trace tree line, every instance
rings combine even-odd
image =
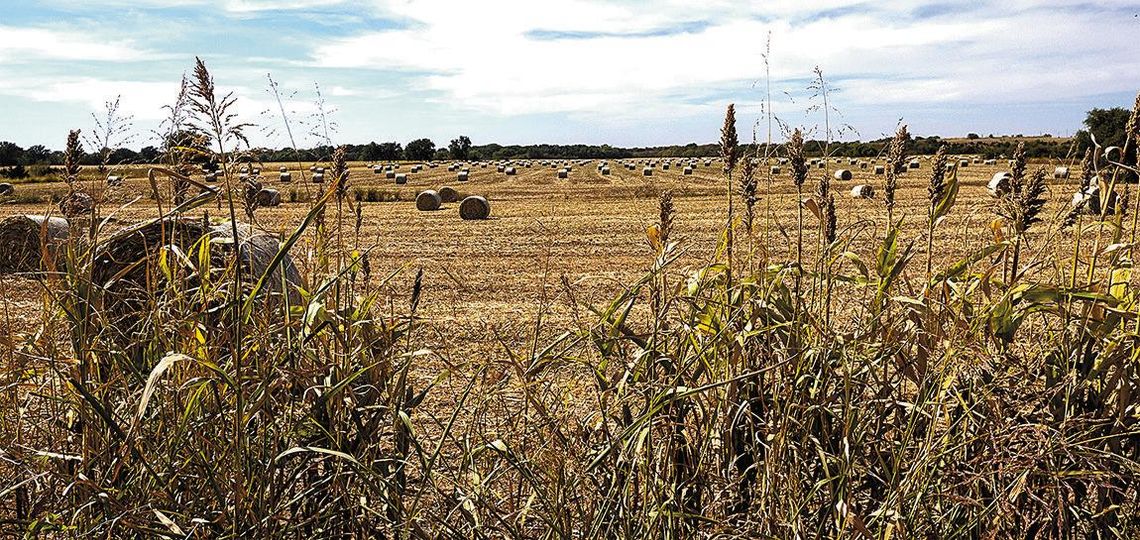
[[[619,159],[657,157],[697,158],[717,155],[719,151],[717,144],[696,144],[625,148],[608,145],[558,144],[512,145],[489,144],[473,145],[469,137],[460,135],[445,147],[439,147],[429,138],[415,139],[404,145],[398,142],[374,142],[346,145],[348,160],[366,162],[448,160],[551,159]],[[1035,158],[1077,158],[1094,143],[1104,146],[1124,146],[1124,129],[1130,112],[1122,108],[1088,110],[1083,129],[1071,139],[1045,137],[1024,139],[1016,137],[991,138],[969,137],[964,140],[949,140],[936,136],[911,138],[910,146],[912,154],[934,154],[942,144],[953,154],[976,154],[990,159],[1010,156],[1019,142],[1024,142],[1027,156]],[[177,134],[160,146],[146,146],[137,151],[128,148],[104,149],[83,155],[81,164],[90,166],[153,163],[162,162],[166,147],[186,146],[191,139],[200,149],[200,162],[210,161],[209,139],[201,134]],[[63,164],[63,153],[38,144],[24,149],[12,142],[0,141],[0,176],[14,178],[51,175],[51,167]],[[890,138],[876,140],[839,142],[809,141],[804,146],[810,156],[822,156],[826,152],[832,156],[866,158],[883,155]],[[296,162],[309,163],[327,160],[334,150],[330,145],[304,149],[282,148],[277,149],[259,148],[251,151],[255,159],[266,162]],[[744,145],[743,151],[758,154],[765,154],[764,145]],[[1126,159],[1135,160],[1135,145],[1130,145]],[[780,155],[780,144],[770,149],[773,155]]]

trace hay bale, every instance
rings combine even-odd
[[[459,194],[457,190],[449,186],[442,186],[438,191],[442,203],[453,203],[458,201]]]
[[[34,273],[47,269],[46,261],[53,261],[57,265],[60,261],[60,247],[66,242],[69,232],[68,221],[60,217],[50,217],[39,215],[17,215],[3,219],[0,223],[0,273]]]
[[[0,196],[11,196],[14,194],[15,190],[14,186],[9,183],[0,183]]]
[[[1011,189],[1010,182],[1013,176],[1008,172],[1000,172],[994,174],[992,178],[987,185],[987,189],[991,196],[997,198],[1007,195]]]
[[[851,171],[846,169],[840,169],[835,171],[834,175],[833,175],[836,180],[844,181],[848,181],[852,179],[853,175]]]
[[[88,215],[91,213],[95,205],[93,198],[87,193],[77,191],[65,197],[59,201],[59,208],[62,214],[66,217],[71,218]]]
[[[649,177],[647,176],[652,176],[653,172],[653,168],[648,166],[644,167],[642,172],[644,176]]]
[[[683,175],[692,175],[693,173],[693,168],[692,166],[688,166],[683,169]]]
[[[850,193],[852,198],[857,199],[869,199],[873,198],[875,192],[873,186],[865,184],[861,184],[853,187]]]
[[[502,173],[505,171],[505,167],[501,165],[498,165],[497,168],[497,172]]]
[[[484,197],[478,196],[470,196],[463,199],[459,206],[459,213],[462,220],[479,220],[486,219],[490,216],[491,208],[489,203]]]
[[[565,169],[559,169],[557,173],[557,177],[560,179],[567,179],[568,177],[568,173],[569,171]]]
[[[505,174],[509,176],[511,175],[515,175],[517,171],[516,172],[516,168],[512,166],[513,167],[506,167],[504,170]]]
[[[106,180],[107,186],[112,187],[118,187],[122,186],[123,182],[123,177],[116,175],[109,175]]]
[[[885,167],[881,165],[876,165],[874,168],[874,174],[877,175],[884,175],[885,173]]]
[[[286,173],[288,172],[288,168],[285,166],[280,166],[279,168],[279,172],[282,173]]]
[[[779,166],[772,166],[770,169],[770,173],[773,175],[777,175],[781,174],[781,167]]]
[[[312,182],[315,183],[323,183],[324,181],[324,176],[323,172],[317,172],[312,175]]]
[[[164,279],[158,267],[162,248],[173,245],[185,253],[194,253],[199,241],[206,237],[210,239],[210,269],[198,268],[198,272],[211,272],[213,286],[232,287],[235,281],[226,273],[235,260],[241,265],[244,277],[242,296],[248,297],[254,285],[268,269],[281,246],[278,236],[241,223],[208,224],[196,219],[167,218],[144,223],[120,231],[95,247],[92,281],[104,291],[100,306],[94,306],[108,317],[109,327],[128,343],[134,343],[133,335],[137,332],[153,331],[146,321],[152,316],[156,305],[165,305],[161,298],[152,304],[154,294],[176,293],[192,299],[200,282],[196,272],[187,272],[176,291],[154,281]],[[262,307],[274,306],[288,298],[290,303],[300,303],[299,289],[306,286],[291,256],[287,255],[266,280],[266,285],[258,292],[257,300]],[[201,310],[207,313],[216,312],[220,304]],[[229,294],[220,294],[216,298],[227,298]]]
[[[915,159],[916,160],[911,160],[908,165],[909,170],[910,169],[919,169],[921,164],[919,160]]]
[[[1088,187],[1075,193],[1071,201],[1071,206],[1074,210],[1080,207],[1080,213],[1087,215],[1100,215],[1103,209],[1102,204],[1107,203],[1106,215],[1113,215],[1115,212],[1117,194],[1114,191],[1108,194],[1107,201],[1103,201],[1100,192],[1100,183],[1098,177],[1094,177],[1092,181]]]
[[[462,182],[464,182],[468,181],[469,177],[469,173],[466,171],[462,171],[457,174],[457,181]]]
[[[291,182],[292,178],[291,179],[291,174],[288,172],[282,172],[279,174],[279,178],[280,182],[287,183]]]
[[[995,166],[996,164],[996,159],[987,159],[983,161],[983,164],[987,166]]]
[[[416,209],[422,211],[434,211],[439,209],[442,203],[442,199],[439,193],[434,190],[425,190],[417,195],[416,200]]]
[[[817,166],[817,168],[822,169],[826,168],[827,163],[825,162],[827,161],[820,161]]]
[[[1059,166],[1055,168],[1053,175],[1053,179],[1065,179],[1069,178],[1069,171],[1068,167]]]
[[[394,170],[387,170],[385,173],[385,178],[388,179],[394,179],[396,178],[396,174]]]
[[[282,202],[282,198],[279,192],[273,189],[263,188],[256,195],[257,205],[263,207],[275,207],[280,206]]]
[[[406,173],[399,173],[395,175],[395,183],[398,185],[402,185],[407,184],[408,178]]]
[[[970,161],[966,159],[960,159],[958,163],[958,168],[966,168],[970,165]]]
[[[385,171],[383,167],[379,165],[377,165],[372,167],[372,170],[375,176],[376,175],[383,174]]]
[[[868,163],[864,162],[860,162],[859,165],[860,169],[864,170],[868,168]]]
[[[1104,158],[1109,161],[1123,161],[1123,155],[1120,146],[1109,146],[1104,149],[1103,154]]]

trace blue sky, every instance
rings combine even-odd
[[[1072,134],[1091,107],[1130,106],[1140,85],[1140,2],[1078,2],[1014,0],[949,1],[771,0],[758,1],[430,0],[0,0],[0,140],[60,148],[70,128],[90,129],[105,101],[120,96],[123,109],[132,115],[133,148],[154,143],[152,134],[196,55],[204,59],[222,88],[236,92],[242,119],[260,126],[250,132],[255,145],[287,145],[266,74],[278,81],[292,122],[311,124],[319,84],[339,144],[431,137],[438,145],[464,133],[477,144],[582,143],[640,146],[714,141],[727,103],[736,102],[742,139],[748,139],[763,112],[767,42],[773,112],[783,123],[819,130],[824,121],[808,86],[818,65],[831,86],[832,123],[852,126],[843,138],[874,139],[892,131],[901,118],[915,134]],[[306,147],[318,141],[302,127],[298,143]]]

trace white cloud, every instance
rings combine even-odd
[[[314,47],[312,62],[321,67],[397,71],[413,76],[423,90],[439,92],[458,107],[505,115],[556,112],[594,113],[600,118],[641,106],[646,116],[664,116],[677,109],[677,96],[738,92],[763,75],[763,52],[768,31],[772,33],[772,76],[777,82],[810,77],[812,66],[819,65],[845,89],[841,98],[850,103],[1046,100],[1125,90],[1140,85],[1134,22],[1055,9],[1032,9],[1028,2],[1011,9],[998,4],[963,18],[952,12],[941,16],[912,19],[906,14],[916,3],[887,0],[870,7],[859,1],[780,0],[752,5],[714,0],[695,7],[689,2],[611,3],[577,0],[467,2],[456,4],[442,0],[397,0],[376,2],[382,14],[409,22],[409,27],[336,38]],[[1061,37],[1096,33],[1098,40],[1074,40]]]
[[[83,35],[73,31],[38,28],[25,28],[0,25],[0,63],[24,63],[39,60],[96,61],[105,62],[120,62],[141,60],[148,58],[148,53],[120,35],[108,35],[102,36],[97,34]]]

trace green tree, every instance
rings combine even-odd
[[[410,160],[428,160],[432,159],[435,153],[435,143],[426,138],[420,138],[409,142],[405,147],[405,157]]]
[[[462,135],[455,139],[451,140],[448,149],[449,154],[452,159],[463,160],[469,159],[472,142],[467,136]]]
[[[18,164],[21,160],[23,156],[23,149],[14,143],[6,141],[0,141],[0,166],[12,166]]]
[[[1095,108],[1089,111],[1084,122],[1086,129],[1079,131],[1076,135],[1077,144],[1082,149],[1092,146],[1094,137],[1096,143],[1103,147],[1114,146],[1123,146],[1125,139],[1125,127],[1130,115],[1129,111],[1123,108],[1117,107],[1109,109]]]

